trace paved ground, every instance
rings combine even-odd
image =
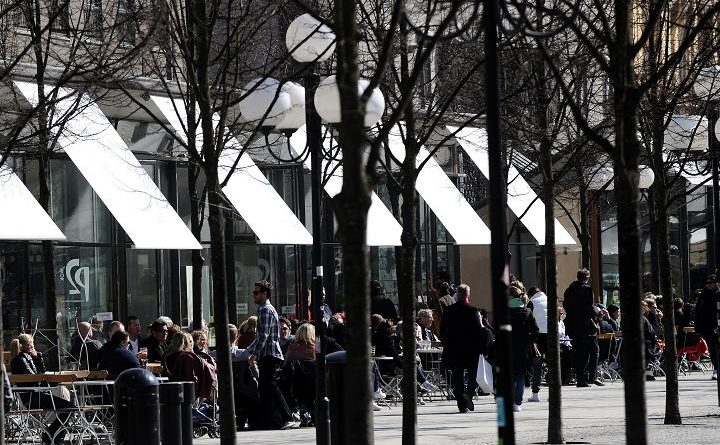
[[[711,381],[708,374],[694,373],[690,376],[681,377],[681,410],[684,422],[682,426],[663,426],[664,398],[664,378],[647,384],[650,444],[720,444],[720,409],[718,405],[716,382]],[[563,410],[565,437],[567,442],[616,445],[624,443],[624,427],[623,386],[621,382],[601,387],[585,388],[563,387]],[[494,403],[490,397],[476,399],[475,412],[460,415],[450,402],[437,402],[418,407],[419,444],[436,445],[493,444],[497,443],[496,437]],[[540,403],[524,403],[522,412],[516,415],[517,444],[541,443],[546,439],[547,405],[544,401]],[[238,432],[238,443],[279,444],[285,445],[289,443],[305,444],[314,443],[314,429],[301,429],[289,431]],[[398,406],[375,414],[375,444],[400,444],[402,408]],[[199,439],[196,444],[218,444],[219,440]]]

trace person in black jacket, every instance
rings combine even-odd
[[[381,315],[384,319],[393,321],[395,324],[399,318],[394,303],[386,296],[385,291],[381,284],[378,281],[374,280],[370,282],[371,294],[371,315],[376,314]]]
[[[481,327],[480,316],[476,307],[470,305],[470,287],[464,283],[458,287],[457,296],[457,302],[446,309],[441,322],[440,336],[443,347],[442,361],[445,368],[452,372],[452,387],[458,408],[461,413],[474,410],[474,405],[472,399],[477,385],[476,376],[479,357],[482,347],[483,331]],[[466,385],[465,376],[466,370],[468,374]]]
[[[597,377],[597,361],[599,350],[597,339],[599,332],[599,327],[596,321],[599,311],[594,305],[594,300],[591,286],[589,284],[590,272],[586,269],[580,269],[577,273],[577,280],[568,287],[564,294],[563,307],[566,313],[565,325],[567,334],[571,339],[572,347],[574,354],[577,383],[577,387],[589,387],[588,381],[600,386],[605,386]]]
[[[53,396],[48,392],[19,392],[20,399],[25,406],[32,409],[62,410],[56,413],[55,420],[46,429],[42,436],[43,445],[63,442],[66,431],[63,427],[70,416],[69,408],[74,408],[73,404],[61,398]],[[46,372],[41,354],[35,350],[33,336],[26,334],[22,334],[11,342],[11,373],[16,374],[38,374]]]
[[[159,320],[152,323],[150,330],[151,334],[140,342],[140,348],[147,348],[147,360],[150,362],[158,362],[163,363],[165,359],[166,339],[167,341],[169,330],[167,324]]]
[[[515,297],[509,301],[511,323],[512,327],[512,352],[514,369],[513,378],[513,404],[514,411],[519,412],[522,404],[525,386],[526,374],[531,367],[536,354],[537,349],[535,343],[538,340],[539,330],[532,311],[525,307],[526,301],[521,297]]]
[[[114,379],[125,370],[135,368],[140,368],[141,364],[136,355],[128,349],[129,339],[129,335],[124,331],[116,330],[112,336],[110,341],[103,346],[104,352],[99,363],[98,369],[107,370],[109,378]]]

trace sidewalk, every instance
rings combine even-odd
[[[720,409],[717,405],[717,383],[710,380],[710,374],[695,373],[686,377],[681,377],[680,388],[680,401],[684,424],[680,426],[663,426],[665,379],[646,383],[648,405],[650,444],[717,444],[720,440]],[[579,388],[563,387],[563,410],[565,438],[567,442],[616,445],[624,443],[624,426],[623,383],[609,383],[604,387]],[[474,413],[459,414],[453,402],[437,402],[418,407],[418,436],[420,444],[437,445],[493,444],[497,443],[494,405],[490,397],[476,398]],[[547,437],[547,403],[543,401],[539,403],[524,403],[522,412],[515,414],[517,444],[543,443]],[[314,429],[298,429],[289,431],[238,432],[238,443],[280,444],[297,443],[309,444],[315,442]],[[398,406],[375,413],[375,444],[400,444],[401,424],[402,408]],[[195,439],[196,444],[219,444],[219,439]],[[546,390],[540,392],[541,400],[545,400]]]

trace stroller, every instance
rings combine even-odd
[[[217,392],[211,398],[197,404],[193,407],[192,414],[193,437],[197,439],[206,435],[211,438],[219,438],[219,419],[218,421],[219,410],[215,400],[217,400]]]

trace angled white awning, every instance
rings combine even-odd
[[[309,245],[313,243],[311,235],[247,153],[242,153],[242,147],[236,138],[226,133],[227,142],[219,161],[218,171],[220,182],[224,181],[232,169],[233,165],[240,156],[236,169],[223,189],[224,193],[258,238],[261,244],[286,244]],[[151,97],[180,138],[187,140],[183,124],[187,119],[183,100],[157,96]],[[198,132],[197,143],[202,144],[202,134]]]
[[[539,245],[544,245],[545,239],[545,205],[515,167],[510,165],[508,174],[507,197],[507,205],[520,220],[537,241]],[[486,129],[466,127],[460,130],[458,127],[448,126],[448,130],[454,135],[458,142],[476,165],[485,177],[489,178],[488,143]],[[576,244],[569,232],[562,225],[556,218],[555,223],[555,245],[572,245]]]
[[[419,151],[416,163],[418,167],[425,160],[425,164],[419,172],[416,183],[416,189],[454,239],[457,245],[490,244],[491,234],[489,229],[479,216],[466,200],[428,150],[423,147]],[[406,152],[400,128],[396,125],[389,135],[389,147],[393,155],[401,161],[405,159]]]
[[[6,165],[1,165],[0,170],[0,215],[0,239],[16,241],[27,240],[51,240],[58,241],[67,239],[64,235],[26,187],[20,178]]]
[[[57,139],[60,145],[128,235],[137,249],[201,249],[202,247],[130,150],[97,105],[90,97],[84,94],[80,97],[70,89],[61,88],[56,106],[56,115],[69,117]],[[33,106],[38,102],[37,87],[35,83],[15,82],[17,87]]]
[[[402,228],[398,222],[379,197],[373,192],[371,198],[371,204],[368,213],[367,242],[368,246],[397,246],[401,245]],[[343,170],[337,161],[328,161],[323,158],[323,172],[332,172],[331,176],[326,179],[324,186],[325,191],[330,197],[334,197],[341,192],[343,180]],[[304,151],[307,139],[306,128],[302,127],[293,133],[290,139],[291,147],[297,156]],[[330,141],[324,140],[325,148],[329,149]],[[310,168],[309,156],[305,162],[305,167]]]

